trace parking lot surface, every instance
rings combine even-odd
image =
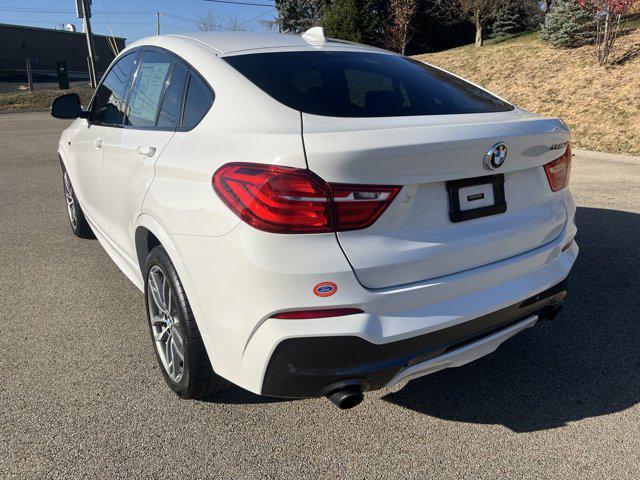
[[[346,478],[640,478],[640,159],[596,155],[578,151],[574,159],[571,185],[577,201],[580,255],[573,272],[566,307],[556,322],[544,322],[512,339],[493,354],[467,366],[443,371],[407,384],[402,390],[368,393],[361,407],[342,412],[323,399],[276,401],[233,388],[207,402],[180,400],[165,386],[156,364],[148,333],[142,295],[115,266],[97,242],[78,239],[71,235],[64,203],[56,147],[60,132],[67,124],[42,113],[0,114],[0,409],[0,478]]]

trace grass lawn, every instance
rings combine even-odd
[[[574,144],[583,148],[618,153],[640,154],[640,28],[636,23],[626,25],[631,30],[618,39],[613,65],[601,68],[596,62],[592,46],[575,49],[556,49],[541,41],[537,32],[519,35],[500,41],[492,41],[478,50],[472,45],[441,52],[417,56],[418,59],[445,69],[477,83],[504,98],[528,110],[544,115],[562,117],[571,128]]]
[[[36,90],[32,92],[25,91],[0,94],[0,113],[35,110],[44,110],[48,109],[55,98],[66,93],[78,93],[82,101],[82,105],[88,105],[93,91],[91,87],[75,87],[68,90],[50,89]]]

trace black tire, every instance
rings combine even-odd
[[[74,190],[67,172],[61,161],[61,166],[63,178],[63,190],[65,197],[65,202],[67,206],[67,210],[71,228],[75,236],[85,239],[92,239],[96,237],[86,219],[81,207],[80,206]]]
[[[150,334],[156,357],[160,369],[167,384],[179,397],[187,399],[201,399],[220,391],[228,386],[228,382],[214,372],[208,356],[188,300],[174,266],[165,250],[161,245],[153,248],[147,257],[145,283],[145,298]],[[158,277],[160,271],[166,281],[166,288],[161,288],[167,292],[170,314],[173,318],[171,328],[175,329],[171,335],[177,335],[181,340],[183,348],[183,360],[177,364],[183,369],[180,379],[173,379],[164,362],[159,348],[167,349],[166,343],[160,343],[155,337],[162,324],[157,321],[157,303],[155,303],[152,291],[154,286],[158,287]],[[156,319],[152,325],[152,316]]]

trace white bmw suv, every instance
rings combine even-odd
[[[104,76],[86,111],[75,94],[59,97],[52,105],[53,117],[76,119],[61,137],[58,150],[72,232],[83,238],[95,236],[120,269],[145,294],[152,341],[167,384],[182,398],[200,398],[233,383],[258,394],[292,398],[326,396],[342,409],[357,405],[367,392],[471,361],[495,350],[502,342],[544,318],[555,318],[565,295],[565,283],[577,255],[574,203],[568,187],[571,158],[568,129],[561,120],[531,114],[445,71],[381,49],[326,38],[317,27],[300,36],[263,33],[209,32],[151,37],[134,43],[119,55]]]

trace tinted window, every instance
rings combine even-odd
[[[481,113],[513,110],[512,106],[477,87],[437,69],[407,58],[394,55],[356,52],[279,52],[230,56],[223,59],[267,93],[283,104],[306,113],[342,117],[374,117]]]
[[[165,94],[158,119],[157,126],[164,128],[175,128],[178,126],[184,90],[188,72],[187,68],[181,63],[177,62],[171,75],[170,82]]]
[[[124,124],[139,127],[154,127],[167,80],[170,72],[173,61],[172,57],[164,53],[155,51],[146,51],[135,77],[128,103]]]
[[[213,103],[213,94],[207,85],[196,75],[192,74],[189,79],[188,87],[185,102],[182,126],[185,128],[193,128],[202,119]]]
[[[91,120],[95,123],[105,125],[121,125],[125,106],[125,96],[128,84],[135,68],[138,52],[134,52],[123,57],[114,65],[98,88],[93,101]]]

